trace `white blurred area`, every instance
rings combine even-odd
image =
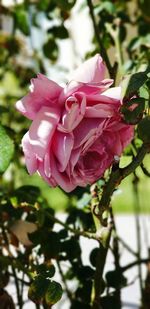
[[[70,18],[65,21],[65,27],[68,29],[71,39],[58,40],[58,44],[60,48],[59,58],[57,62],[54,66],[51,66],[49,61],[46,59],[46,64],[47,76],[61,84],[68,81],[71,71],[75,69],[82,61],[84,58],[86,53],[92,49],[92,45],[93,29],[91,21],[89,17],[88,10],[87,6],[83,6],[83,0],[77,0],[77,1],[71,12]],[[31,38],[26,42],[28,46],[29,53],[31,47],[39,48],[45,40],[45,29],[49,28],[52,23],[58,25],[58,20],[50,21],[45,18],[43,14],[39,14],[38,21],[41,26],[40,30],[32,26]],[[12,28],[12,19],[8,16],[3,16],[2,23],[4,31],[11,32]],[[18,4],[22,3],[22,0],[2,0],[2,4],[6,6],[11,6],[16,3]]]

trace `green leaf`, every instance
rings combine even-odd
[[[12,158],[14,154],[14,144],[12,140],[8,135],[6,132],[6,131],[0,124],[0,173],[6,172],[5,171],[9,165]]]
[[[5,113],[9,112],[8,108],[4,107],[5,106],[0,105],[0,115],[1,113]]]
[[[62,288],[60,284],[54,281],[53,281],[49,283],[48,288],[45,295],[45,300],[47,305],[50,306],[56,303],[61,299],[63,292]]]
[[[67,258],[71,261],[75,260],[76,259],[80,256],[81,252],[81,250],[79,242],[75,237],[73,237],[69,239],[64,241],[63,243],[62,241],[62,252],[65,252],[67,256]]]
[[[41,228],[34,232],[29,234],[29,238],[34,244],[35,245],[41,245],[41,250],[45,255],[47,257],[50,259],[52,258],[56,258],[58,255],[60,251],[60,241],[58,233],[57,233],[53,231],[48,231],[42,227],[43,228]]]
[[[30,34],[30,30],[28,16],[27,10],[26,12],[23,8],[20,7],[17,7],[15,10],[14,15],[14,19],[15,27],[19,29],[24,35],[28,36]]]
[[[53,38],[49,38],[47,42],[43,45],[43,50],[44,54],[47,58],[53,60],[51,61],[56,61],[58,56],[58,47],[54,39]]]
[[[40,189],[38,187],[30,185],[27,185],[23,186],[17,189],[13,192],[13,197],[12,195],[11,200],[15,197],[17,202],[19,203],[17,204],[25,202],[30,204],[34,204],[37,200],[40,195]]]
[[[127,75],[123,81],[122,80],[121,86],[122,90],[121,93],[121,97],[123,98],[127,98],[133,96],[146,81],[148,77],[146,72],[139,72],[131,75]]]
[[[43,263],[43,264],[38,265],[36,266],[36,270],[39,274],[40,275],[41,275],[46,278],[50,278],[54,276],[55,272],[55,268],[53,264],[52,266],[52,264],[48,266],[48,265]]]
[[[48,32],[48,33],[52,34],[55,38],[64,39],[68,38],[69,34],[68,36],[68,32],[66,28],[62,25],[58,26],[55,26],[49,29]]]
[[[29,299],[31,299],[33,302],[38,304],[43,303],[43,302],[45,295],[46,292],[48,288],[49,282],[49,280],[41,276],[37,276],[36,278],[30,286],[28,291],[28,295]]]
[[[116,10],[115,5],[110,1],[106,1],[102,3],[95,8],[95,14],[98,14],[104,10],[107,12],[111,15],[115,14]]]
[[[90,261],[93,267],[96,267],[97,258],[99,250],[99,248],[95,248],[91,251],[90,256]]]
[[[143,98],[134,98],[124,103],[121,109],[121,111],[124,116],[125,122],[131,124],[135,124],[139,122],[139,121],[142,117],[145,106],[145,99]]]
[[[115,269],[114,271],[110,271],[106,273],[107,286],[108,285],[110,287],[116,288],[120,288],[124,286],[126,286],[127,282],[127,281],[126,277],[122,274],[122,272],[117,270],[117,272]]]
[[[141,140],[142,140],[146,143],[150,143],[150,116],[146,116],[148,117],[143,118],[140,122],[138,126],[138,130],[137,128],[138,134],[139,136]]]
[[[54,1],[61,9],[66,11],[67,10],[71,10],[74,5],[75,5],[76,1],[77,0],[61,0],[57,1],[59,0],[54,0]]]
[[[37,3],[37,7],[39,11],[41,10],[42,11],[46,11],[48,8],[50,4],[50,0],[41,0],[43,1],[38,1]]]

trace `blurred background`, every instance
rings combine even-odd
[[[81,0],[41,0],[0,0],[0,122],[13,144],[8,151],[8,158],[4,158],[6,162],[0,162],[0,184],[1,190],[0,194],[2,206],[7,195],[11,204],[14,208],[18,208],[18,201],[23,191],[16,193],[18,188],[30,188],[29,194],[36,194],[33,187],[38,187],[44,200],[50,209],[57,210],[61,217],[71,204],[73,208],[79,198],[78,205],[80,209],[89,203],[89,187],[86,191],[79,189],[68,195],[59,188],[51,188],[37,175],[29,176],[24,164],[24,159],[20,145],[21,139],[30,125],[30,121],[21,116],[15,109],[15,102],[28,93],[31,78],[35,77],[40,72],[63,86],[68,81],[72,71],[84,60],[100,51],[93,25],[92,17],[89,8],[89,1]],[[102,1],[94,0],[92,4],[102,42],[108,53],[111,64],[117,63],[121,66],[117,73],[116,84],[121,83],[121,76],[129,72],[133,72],[148,63],[150,59],[150,0],[112,1]],[[132,248],[140,250],[140,255],[144,258],[149,257],[150,238],[149,234],[150,222],[149,212],[150,208],[150,158],[146,155],[143,168],[139,167],[136,174],[137,184],[135,189],[135,175],[131,175],[124,180],[114,194],[112,200],[113,209],[116,215],[116,222],[119,234]],[[128,298],[129,302],[124,308],[138,308],[141,299],[139,283],[136,279],[139,269],[135,268],[133,272],[129,284],[129,288],[123,289],[124,301]],[[126,149],[121,161],[122,167],[128,164],[131,160],[132,145]],[[123,263],[133,261],[131,252],[123,255],[123,246],[121,250]],[[110,253],[106,270],[113,267],[113,258]],[[145,281],[148,271],[146,266],[140,270]],[[113,30],[119,29],[118,35],[120,44],[115,38]],[[76,308],[61,304],[57,308]],[[143,95],[147,97],[147,89],[142,88]],[[82,248],[90,246],[83,241]],[[89,263],[88,259],[84,255],[83,249],[83,259]],[[141,141],[137,139],[136,146],[140,145]],[[27,201],[21,199],[22,203]],[[108,71],[105,76],[108,77]],[[142,307],[147,309],[150,307]]]

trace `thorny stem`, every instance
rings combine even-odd
[[[116,169],[116,171],[112,171],[110,178],[105,187],[103,191],[102,197],[100,202],[99,207],[100,208],[103,206],[105,206],[106,210],[108,208],[110,203],[111,197],[115,188],[120,184],[120,182],[130,174],[135,171],[135,170],[142,162],[147,152],[149,152],[150,145],[143,144],[139,150],[137,154],[131,163],[125,167]]]
[[[113,67],[112,67],[107,54],[100,36],[98,27],[96,21],[94,13],[94,9],[93,5],[92,0],[87,0],[87,2],[89,9],[90,14],[93,24],[93,26],[96,38],[99,45],[100,50],[102,58],[103,58],[105,62],[111,78],[114,78],[114,71]]]
[[[101,199],[98,206],[99,210],[99,214],[100,213],[102,208],[104,214],[104,211],[109,211],[109,214],[111,209],[110,206],[111,197],[115,189],[120,183],[123,179],[133,172],[134,172],[137,167],[141,164],[146,154],[149,150],[149,145],[147,145],[143,144],[142,146],[135,157],[134,157],[132,162],[127,166],[124,168],[120,168],[118,167],[114,170],[113,168],[110,177],[103,190]],[[113,223],[108,220],[107,226],[104,227],[107,231],[104,236],[105,238],[105,245],[102,244],[104,240],[100,240],[101,242],[100,248],[99,251],[99,258],[101,255],[101,258],[97,260],[96,271],[94,283],[94,289],[95,289],[92,309],[101,309],[101,302],[100,297],[102,290],[102,279],[104,267],[107,255],[111,234],[112,228],[112,224]],[[104,229],[103,225],[101,229]]]
[[[146,168],[142,162],[140,166],[144,174],[148,177],[150,177],[150,173]]]
[[[133,186],[134,191],[134,195],[135,203],[134,202],[135,208],[135,218],[136,230],[137,246],[137,250],[138,254],[137,256],[138,260],[141,260],[141,239],[140,226],[139,215],[140,211],[140,207],[138,195],[138,184],[139,180],[136,174],[137,173],[134,173]],[[141,265],[139,262],[138,266],[139,284],[140,285],[141,299],[143,299],[143,290],[142,273]]]
[[[72,300],[72,295],[70,291],[69,290],[68,286],[66,282],[66,279],[63,272],[59,261],[57,261],[57,264],[59,271],[60,274],[65,288],[66,293],[69,299]]]
[[[119,242],[117,236],[117,232],[114,216],[112,210],[110,213],[113,227],[112,232],[113,230],[113,250],[114,260],[115,268],[117,272],[120,272],[121,267],[120,264],[120,259],[119,246]],[[118,286],[116,289],[116,293],[118,308],[119,309],[121,308],[121,288]]]

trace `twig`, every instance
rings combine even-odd
[[[140,165],[143,172],[147,177],[150,177],[150,173],[146,168],[142,162],[141,165]]]
[[[82,236],[90,239],[99,240],[99,235],[95,234],[97,233],[92,233],[82,230],[77,230],[79,229],[72,228],[67,224],[63,222],[57,218],[52,215],[48,213],[47,214],[47,215],[50,219],[56,223],[57,223],[62,226],[67,230],[71,232],[77,236]]]
[[[137,253],[130,247],[129,246],[124,240],[117,235],[118,236],[116,236],[118,240],[124,247],[125,248],[133,255],[137,257]]]
[[[98,29],[94,13],[94,9],[93,5],[92,0],[87,0],[87,2],[89,9],[90,14],[93,24],[93,26],[96,38],[99,45],[100,50],[102,57],[103,58],[105,62],[111,78],[114,78],[114,71],[113,67],[112,67],[107,54],[105,49],[104,46],[103,41],[102,43],[101,38],[99,33],[99,29]]]
[[[19,282],[25,285],[30,286],[31,283],[22,279],[18,278],[17,278]],[[13,273],[8,272],[8,273],[10,277],[14,277]]]
[[[11,265],[13,275],[16,287],[17,296],[19,309],[22,309],[23,304],[22,299],[22,294],[21,296],[20,291],[18,279],[16,273],[16,271],[13,265]],[[2,227],[2,232],[5,243],[8,249],[8,253],[9,251],[9,243],[7,235],[5,231],[5,229],[2,225],[1,229]],[[11,256],[11,251],[10,254]]]
[[[66,282],[66,279],[63,272],[59,261],[57,261],[57,265],[62,279],[65,289],[67,295],[70,300],[72,300],[72,295],[70,291],[69,290],[68,286]]]
[[[137,260],[135,261],[130,263],[123,267],[121,267],[121,270],[124,272],[135,266],[143,263],[147,263],[150,262],[150,258],[146,258],[144,259]]]

